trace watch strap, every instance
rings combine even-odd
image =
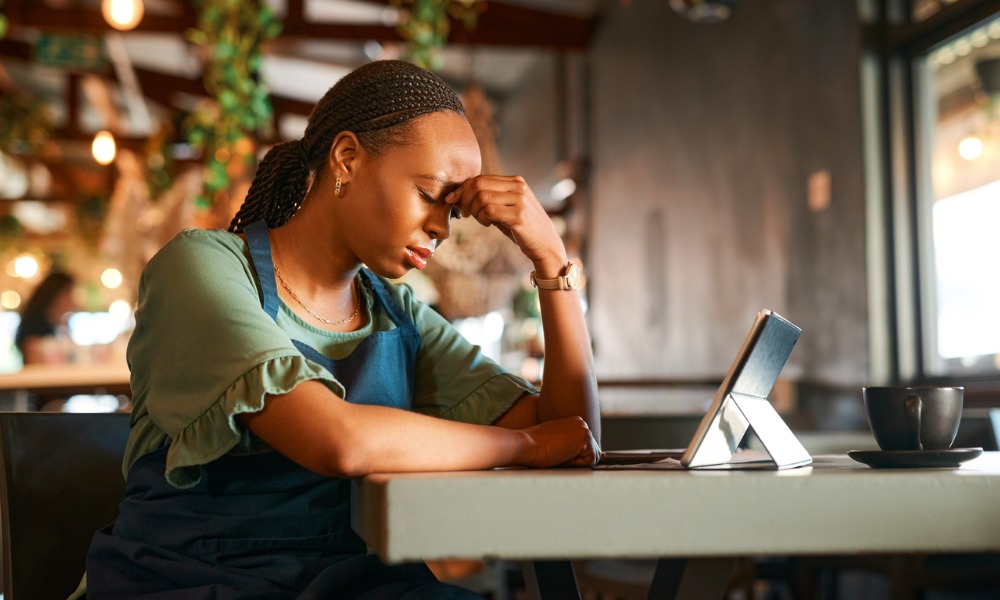
[[[570,260],[564,267],[560,276],[553,279],[547,279],[537,278],[535,271],[532,272],[530,277],[532,285],[539,289],[567,291],[581,289],[582,273],[582,269],[579,264]]]

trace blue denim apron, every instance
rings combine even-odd
[[[256,599],[410,599],[479,598],[463,589],[438,583],[424,564],[386,566],[371,554],[350,526],[350,480],[316,475],[275,451],[240,456],[226,455],[202,467],[202,479],[192,488],[180,490],[167,483],[164,476],[167,447],[138,458],[128,473],[125,496],[117,522],[96,534],[87,560],[88,598],[243,600]],[[293,343],[305,356],[328,369],[344,386],[350,402],[410,409],[412,402],[415,364],[421,338],[412,320],[401,311],[380,280],[363,268],[361,281],[395,323],[396,329],[370,334],[346,359],[332,360],[298,340]],[[280,306],[266,225],[258,221],[245,229],[251,256],[260,281],[263,309],[275,320]]]

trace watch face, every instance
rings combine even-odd
[[[568,266],[565,278],[569,289],[578,289],[581,273],[581,268],[578,263],[573,262]]]

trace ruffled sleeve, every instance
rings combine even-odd
[[[480,347],[472,344],[458,332],[452,324],[430,307],[418,301],[408,286],[389,284],[401,306],[413,318],[421,337],[414,398],[414,410],[429,415],[474,424],[489,424],[494,422],[520,398],[526,394],[539,393],[539,389],[524,379],[511,373],[485,355]]]
[[[125,470],[142,454],[169,445],[166,478],[179,488],[193,485],[199,480],[199,467],[230,451],[255,452],[250,434],[234,420],[237,414],[262,410],[265,395],[286,393],[304,380],[323,380],[336,394],[343,395],[344,389],[327,370],[303,357],[286,333],[262,310],[258,283],[243,240],[223,231],[187,230],[169,243],[149,262],[140,280],[136,327],[130,339],[127,356],[132,373],[133,405],[133,430],[126,453]]]
[[[274,358],[256,366],[236,380],[210,408],[177,433],[170,445],[166,460],[166,479],[174,486],[181,488],[193,486],[200,480],[200,466],[208,463],[231,451],[235,453],[252,453],[261,449],[262,443],[252,438],[248,431],[237,424],[235,415],[258,412],[264,408],[264,399],[267,394],[277,395],[287,393],[300,383],[309,380],[322,380],[341,396],[344,390],[328,371],[299,355]]]

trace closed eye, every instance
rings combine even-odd
[[[447,191],[443,192],[440,197],[435,198],[426,190],[418,186],[417,188],[423,200],[428,203],[436,206],[443,202],[443,197],[446,195]],[[448,217],[457,219],[461,217],[461,212],[458,206],[454,204]]]

